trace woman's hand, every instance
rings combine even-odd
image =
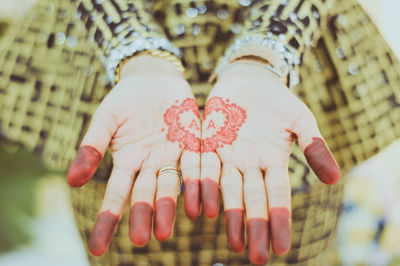
[[[333,184],[338,181],[340,174],[339,168],[320,134],[314,117],[308,108],[296,97],[288,89],[281,80],[261,64],[254,62],[238,61],[230,66],[221,74],[206,103],[202,124],[201,185],[202,203],[205,214],[212,219],[218,214],[218,186],[221,185],[229,246],[236,252],[241,252],[245,249],[244,232],[244,219],[246,215],[249,252],[251,262],[255,264],[265,263],[269,257],[269,243],[271,239],[273,251],[279,255],[285,254],[290,248],[290,239],[291,195],[288,174],[288,162],[293,142],[297,140],[310,166],[323,183]]]
[[[150,237],[153,209],[154,211],[154,236],[161,241],[167,239],[172,231],[175,215],[176,199],[179,192],[180,180],[178,174],[172,170],[163,171],[158,175],[159,170],[165,167],[181,168],[182,174],[186,182],[185,203],[189,218],[196,218],[200,213],[199,179],[200,175],[200,129],[199,112],[190,87],[173,64],[164,59],[146,55],[142,55],[133,58],[122,68],[120,81],[105,98],[96,111],[86,134],[68,173],[68,181],[70,185],[76,187],[84,185],[89,180],[96,170],[106,149],[110,146],[113,157],[113,169],[107,186],[102,205],[89,241],[89,249],[93,255],[102,255],[106,250],[127,204],[131,198],[130,239],[138,246],[145,245]]]

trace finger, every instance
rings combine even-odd
[[[170,236],[172,232],[175,217],[176,209],[176,201],[179,190],[180,183],[178,173],[169,172],[163,172],[158,175],[157,182],[157,191],[155,208],[154,229],[154,235],[158,241],[162,241],[166,240]]]
[[[219,181],[221,165],[219,158],[216,153],[213,152],[201,153],[201,191],[202,203],[204,212],[208,218],[215,218],[219,211]]]
[[[289,251],[291,243],[290,237],[291,229],[290,223],[291,197],[291,189],[288,174],[288,167],[280,167],[278,168],[269,168],[265,178],[266,189],[268,194],[269,211],[272,246],[274,252],[278,255],[283,255]]]
[[[311,168],[321,181],[329,185],[337,183],[340,177],[340,170],[334,158],[320,133],[314,117],[311,113],[308,113],[296,121],[294,129],[294,132],[297,136],[298,142],[305,156],[308,163]]]
[[[244,219],[243,196],[242,176],[240,172],[234,168],[224,166],[225,169],[221,177],[221,187],[223,198],[225,213],[225,219],[228,242],[230,248],[235,252],[239,253],[243,252],[245,247],[244,234]]]
[[[181,172],[184,180],[184,195],[185,209],[187,216],[191,219],[195,219],[199,216],[201,211],[200,204],[200,154],[195,152],[184,150],[182,154],[180,164],[181,168]]]
[[[130,238],[133,243],[138,246],[143,246],[149,241],[151,234],[153,207],[156,190],[156,171],[151,168],[142,168],[136,179],[133,189],[132,194],[132,201],[129,224],[130,226]]]
[[[123,213],[132,188],[133,178],[133,171],[125,169],[114,167],[108,183],[102,205],[95,224],[89,239],[89,251],[95,256],[101,256],[107,249],[121,217]]]
[[[247,221],[249,255],[250,261],[254,264],[265,264],[268,260],[270,255],[269,234],[269,230],[267,206],[267,199],[264,181],[261,171],[255,168],[251,168],[243,172],[244,174],[244,199],[246,211]]]
[[[117,127],[115,121],[110,112],[108,112],[105,108],[99,107],[93,117],[87,133],[86,134],[83,140],[75,158],[70,167],[67,180],[71,187],[80,187],[89,181],[97,169],[102,157],[104,154],[108,146],[113,134]]]

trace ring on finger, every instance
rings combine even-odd
[[[159,176],[164,173],[174,173],[180,175],[180,170],[178,168],[170,166],[167,166],[162,168],[158,171],[157,176]]]
[[[242,179],[243,177],[243,176],[242,172],[238,169],[234,167],[229,167],[231,168],[225,168],[222,170],[221,179],[223,175],[231,174],[236,175],[234,174],[241,176]],[[222,189],[222,185],[220,182],[219,187],[221,189]]]
[[[228,174],[235,174],[242,175],[242,172],[236,168],[232,167],[231,168],[227,168],[223,169],[222,174],[222,176]]]
[[[173,173],[178,175],[179,179],[179,188],[178,195],[180,195],[183,193],[184,189],[184,185],[183,178],[181,172],[178,168],[170,166],[168,166],[161,168],[158,172],[157,177],[165,173]]]

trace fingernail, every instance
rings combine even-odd
[[[133,204],[131,208],[129,224],[130,224],[130,238],[135,245],[139,246],[143,246],[149,241],[151,232],[152,216],[153,208],[149,203],[145,202],[138,202]]]
[[[185,206],[185,210],[187,215],[191,220],[195,219],[199,216],[201,211],[200,206],[200,180],[196,179],[189,179],[184,182],[185,186],[184,196]]]
[[[321,181],[326,184],[331,185],[337,183],[340,177],[340,170],[333,156],[324,142],[321,138],[314,137],[312,143],[308,145],[304,151],[304,154],[308,163],[311,168]]]
[[[212,219],[216,217],[218,215],[219,209],[219,187],[217,182],[210,178],[206,177],[205,179],[201,181],[201,190],[203,209],[207,217]]]
[[[247,221],[247,228],[249,252],[249,256],[251,263],[258,265],[266,263],[268,261],[270,253],[269,239],[268,226],[268,222],[266,219],[258,218],[252,218]]]
[[[154,235],[158,241],[162,241],[166,240],[171,235],[172,231],[173,224],[175,216],[176,204],[172,198],[168,197],[165,197],[158,199],[155,205],[155,209],[154,230]]]
[[[289,251],[291,243],[290,232],[290,213],[288,209],[284,207],[275,207],[270,210],[271,235],[272,245],[273,251],[278,255],[282,255]]]
[[[104,211],[100,212],[97,218],[96,223],[94,227],[90,236],[89,243],[89,249],[91,253],[95,256],[101,256],[107,249],[109,245],[117,225],[119,221],[119,216],[111,213],[110,211]]]
[[[88,182],[88,180],[92,177],[99,165],[102,157],[101,153],[94,148],[87,145],[85,145],[80,147],[75,158],[70,167],[68,174],[67,180],[70,186],[75,187],[79,187],[83,185]]]
[[[244,236],[244,210],[242,209],[231,209],[226,211],[225,212],[225,219],[228,242],[228,243],[230,247],[234,252],[239,253],[243,252],[245,247]]]

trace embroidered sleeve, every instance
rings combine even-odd
[[[279,57],[280,63],[277,68],[287,74],[289,78],[289,88],[299,84],[299,80],[296,68],[302,63],[302,57],[305,49],[318,40],[320,33],[327,23],[328,11],[332,5],[332,1],[328,0],[257,0],[254,1],[247,1],[249,4],[244,25],[244,31],[237,37],[232,45],[227,50],[219,65],[223,65],[223,62],[228,60],[234,53],[250,45],[259,47],[259,50],[268,49],[275,52]],[[258,51],[258,55],[263,52]],[[218,75],[218,67],[216,72]]]
[[[152,1],[138,0],[71,0],[75,5],[77,10],[76,16],[84,23],[87,30],[88,40],[97,44],[99,57],[103,64],[110,82],[113,83],[116,68],[122,60],[139,52],[146,50],[164,50],[180,57],[180,51],[168,41],[157,23],[153,20],[152,13],[149,6]]]

